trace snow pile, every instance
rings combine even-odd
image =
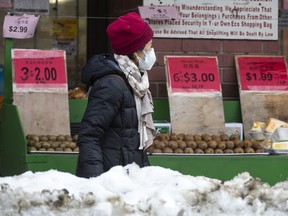
[[[281,182],[272,187],[258,179],[253,178],[247,173],[242,173],[236,176],[232,180],[224,182],[214,179],[184,175],[176,171],[164,168],[153,166],[140,169],[137,165],[132,164],[125,167],[118,166],[98,177],[89,179],[79,178],[71,174],[52,170],[45,172],[27,172],[17,176],[0,178],[1,191],[0,196],[0,216],[7,216],[17,215],[26,216],[37,216],[41,215],[60,216],[89,216],[119,216],[123,215],[136,216],[203,216],[213,215],[230,216],[239,215],[284,216],[288,215],[288,181]]]

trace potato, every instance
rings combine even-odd
[[[244,152],[247,153],[255,153],[254,149],[251,147],[246,147],[245,149],[244,147]]]
[[[53,142],[57,140],[57,137],[54,135],[49,135],[48,138],[48,140],[53,141]]]
[[[181,133],[177,135],[179,141],[180,140],[184,140],[185,134]]]
[[[223,152],[224,154],[223,149],[216,148],[214,151],[215,154],[223,154]]]
[[[156,133],[156,134],[153,141],[158,140],[159,142],[162,138],[161,135],[163,134],[160,133]]]
[[[166,146],[163,150],[163,153],[173,153],[173,150],[171,148],[167,147]]]
[[[174,153],[184,153],[183,149],[179,148],[178,148],[174,150]]]
[[[249,140],[244,140],[243,143],[243,148],[247,148],[247,147],[251,148],[252,146],[252,142]]]
[[[210,148],[208,148],[203,151],[207,154],[213,154],[214,153],[214,149]]]
[[[56,151],[63,151],[63,149],[59,147],[54,150]]]
[[[69,148],[73,149],[77,147],[76,143],[74,142],[70,142],[70,144],[66,146]]]
[[[170,140],[175,141],[179,140],[178,136],[174,133],[171,133],[169,141]]]
[[[212,137],[210,135],[206,134],[202,134],[201,137],[203,141],[207,142],[212,140]]]
[[[188,134],[184,135],[184,136],[183,140],[186,141],[194,141],[194,136],[191,134]]]
[[[157,135],[157,139],[161,141],[166,141],[164,140],[169,141],[170,139],[170,134],[168,133],[164,133],[166,134],[161,134]]]
[[[188,147],[184,150],[184,153],[194,153],[194,150],[192,148]]]
[[[208,148],[208,146],[207,142],[203,141],[196,141],[197,145],[197,148],[204,150]]]
[[[42,146],[40,142],[34,142],[33,145],[35,148],[39,150]]]
[[[241,147],[237,147],[233,150],[234,152],[235,153],[244,153],[244,149]]]
[[[65,148],[64,151],[67,152],[72,152],[72,149],[70,148]]]
[[[58,135],[57,137],[57,141],[61,141],[61,142],[65,141],[65,136],[63,135]]]
[[[212,135],[211,138],[212,136],[212,140],[217,141],[221,141],[221,140],[220,136],[216,135]]]
[[[79,152],[79,147],[77,147],[73,149],[73,152]]]
[[[162,153],[162,149],[158,149],[157,148],[153,149],[153,152],[151,153]]]
[[[218,149],[222,149],[222,150],[226,149],[226,145],[225,141],[221,141],[217,143],[217,147]]]
[[[32,134],[28,134],[25,136],[26,140],[30,140],[30,138]]]
[[[264,148],[259,149],[255,150],[255,153],[264,153]]]
[[[178,148],[178,143],[175,141],[171,141],[173,140],[169,141],[168,142],[168,147],[170,147],[173,151]]]
[[[28,140],[27,142],[27,146],[32,146],[30,147],[34,146],[35,141],[31,140]]]
[[[177,143],[179,148],[183,149],[187,148],[187,147],[186,143],[182,140],[178,140]]]
[[[234,142],[232,141],[227,141],[225,142],[226,146],[226,149],[234,149]]]
[[[194,151],[195,154],[204,154],[204,151],[202,149],[196,148]]]
[[[192,148],[192,149],[196,149],[197,147],[197,143],[194,141],[186,141],[186,146]]]
[[[168,146],[168,142],[170,142],[168,140],[164,140],[163,142],[165,146]]]
[[[221,134],[220,137],[221,141],[228,141],[229,140],[229,136],[226,134]]]
[[[254,150],[261,149],[263,148],[259,142],[257,141],[251,141],[252,147]]]
[[[153,141],[153,145],[154,145],[159,142],[160,142],[160,140],[154,139]]]
[[[46,141],[42,141],[41,143],[41,147],[46,149],[49,148],[50,148],[50,143]]]
[[[243,141],[241,140],[234,140],[234,146],[235,148],[240,147],[242,148],[243,146]]]
[[[55,149],[59,147],[61,143],[60,141],[57,141],[53,142],[50,144],[51,148]]]
[[[66,141],[61,142],[63,143],[67,146],[72,142],[68,141],[64,140]]]
[[[34,151],[38,151],[37,150],[35,147],[31,146],[27,148],[28,152]]]
[[[67,147],[66,144],[62,142],[59,146],[61,149],[65,149]]]
[[[46,135],[43,135],[39,136],[39,141],[48,141],[48,137]]]
[[[33,134],[33,135],[30,136],[30,140],[32,140],[36,142],[37,142],[41,141],[39,140],[39,136]]]
[[[194,134],[194,141],[201,141],[202,139],[201,135],[196,134],[195,136]]]
[[[156,146],[152,145],[148,147],[146,151],[149,153],[152,153],[155,148],[155,147]],[[74,149],[73,148],[73,150],[74,150]]]
[[[235,152],[231,149],[226,149],[222,152],[224,152],[224,154],[231,154]]]
[[[46,148],[41,148],[39,149],[37,150],[39,151],[46,151]]]
[[[212,140],[208,141],[208,147],[214,149],[216,149],[217,145],[217,142],[215,140]]]
[[[232,134],[229,138],[230,141],[239,140],[239,135],[235,134]]]
[[[74,139],[70,136],[72,135],[65,135],[65,141],[67,141],[72,142],[73,140]]]
[[[52,148],[49,148],[46,150],[51,152],[52,151],[56,151]]]
[[[165,143],[163,141],[159,141],[155,143],[155,148],[160,149],[166,148],[165,147]]]

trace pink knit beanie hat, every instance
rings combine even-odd
[[[116,20],[114,21],[108,26],[106,31],[111,42],[113,50],[115,54],[124,55],[132,54],[134,52],[142,48],[151,40],[153,36],[153,32],[149,25],[135,12],[130,12],[125,15],[121,16]]]

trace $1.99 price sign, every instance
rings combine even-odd
[[[218,70],[217,61],[216,57],[210,57],[188,56],[166,56],[166,62],[168,78],[168,83],[170,87],[172,92],[204,92],[221,91],[219,74]]]
[[[270,90],[279,91],[288,90],[288,86],[287,69],[285,59],[283,56],[236,56],[236,62],[240,79],[241,85],[241,89],[244,90],[268,91]]]
[[[66,88],[67,86],[66,72],[65,53],[63,50],[34,50],[16,49],[12,49],[12,57],[14,73],[14,84],[16,84],[16,88],[33,88],[40,89],[47,88]]]

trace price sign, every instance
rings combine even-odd
[[[220,81],[216,57],[210,57],[188,56],[166,56],[166,61],[168,80],[168,84],[173,92],[203,92],[220,91],[221,89]]]
[[[31,38],[35,35],[34,34],[39,18],[39,16],[31,15],[25,15],[25,14],[21,16],[11,15],[6,15],[4,20],[3,31],[3,37],[8,38],[15,38],[20,39]]]
[[[181,18],[177,9],[173,6],[139,6],[138,8],[140,14],[143,19],[179,19]]]
[[[65,56],[65,51],[61,50],[36,50],[16,49],[12,49],[12,57],[14,73],[14,83],[16,86],[16,88],[40,88],[44,89],[49,88],[67,88]]]
[[[1,0],[0,3],[0,8],[7,8],[12,7],[12,0]]]
[[[236,62],[238,71],[242,90],[270,91],[284,91],[288,90],[288,83],[286,62],[284,57],[280,56],[236,56]]]

